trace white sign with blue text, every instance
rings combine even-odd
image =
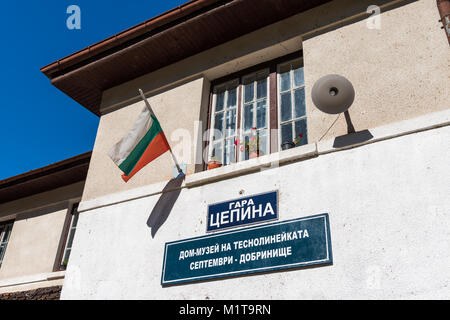
[[[278,190],[251,196],[224,202],[208,205],[207,224],[207,232],[209,232],[247,225],[257,223],[276,220],[278,219]]]

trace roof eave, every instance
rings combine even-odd
[[[71,158],[43,167],[9,178],[0,181],[0,204],[12,201],[29,196],[47,191],[75,183],[82,181],[86,179],[87,173],[92,152],[87,152]]]
[[[103,92],[109,89],[219,45],[271,24],[331,1],[327,0],[259,0],[257,7],[250,0],[194,0],[185,4],[76,53],[53,63],[41,69],[51,82],[56,87],[96,115],[101,116],[100,106]]]

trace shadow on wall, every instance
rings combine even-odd
[[[333,145],[334,148],[341,148],[345,147],[362,143],[371,140],[373,137],[369,130],[362,130],[364,131],[360,131],[341,136],[335,138]]]
[[[164,188],[160,197],[153,209],[147,221],[147,226],[151,229],[151,233],[153,239],[156,233],[159,229],[164,223],[167,219],[170,214],[173,207],[181,192],[181,186],[186,176],[182,173],[177,176],[179,177],[170,180]]]
[[[339,136],[335,138],[333,145],[334,148],[341,148],[362,143],[370,140],[374,137],[369,130],[356,131],[350,117],[349,111],[348,110],[344,112],[347,125],[347,129],[348,133],[347,135]]]

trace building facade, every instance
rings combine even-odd
[[[62,291],[62,299],[256,299],[449,298],[450,176],[449,46],[436,2],[429,0],[405,1],[287,1],[263,0],[256,5],[250,0],[195,0],[42,68],[54,85],[101,118],[80,205],[78,226]],[[207,213],[210,205],[276,190],[278,196],[278,224],[327,212],[333,259],[324,265],[273,271],[266,269],[250,274],[223,274],[213,281],[206,277],[179,284],[166,284],[162,274],[185,258],[166,266],[167,243],[209,235]],[[174,180],[174,164],[169,151],[147,165],[126,183],[121,179],[122,172],[109,158],[108,151],[128,133],[145,106],[137,89],[145,93],[186,176],[182,181]],[[313,85],[326,74],[338,74],[350,79],[356,94],[349,116],[324,114],[315,107],[311,97]],[[230,264],[246,264],[245,254],[237,257]],[[222,163],[221,167],[207,170],[210,160]],[[295,148],[281,150],[284,142],[294,142]],[[173,196],[176,201],[159,207],[164,199]],[[160,214],[157,226],[151,222],[153,214]],[[357,133],[347,134],[350,120]],[[253,153],[249,147],[255,139],[257,146]],[[248,230],[243,226],[232,229],[237,232]]]
[[[0,181],[0,296],[0,300],[15,299],[59,299],[78,219],[77,208],[81,198],[90,158],[90,152],[60,162]]]

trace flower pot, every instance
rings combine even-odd
[[[283,150],[285,150],[290,149],[295,147],[295,143],[293,142],[285,142],[281,144],[282,151]]]
[[[214,169],[222,166],[222,163],[219,161],[213,160],[208,162],[208,170]]]
[[[263,155],[263,153],[260,149],[259,151],[251,151],[249,154],[249,159],[251,159],[259,157]]]

